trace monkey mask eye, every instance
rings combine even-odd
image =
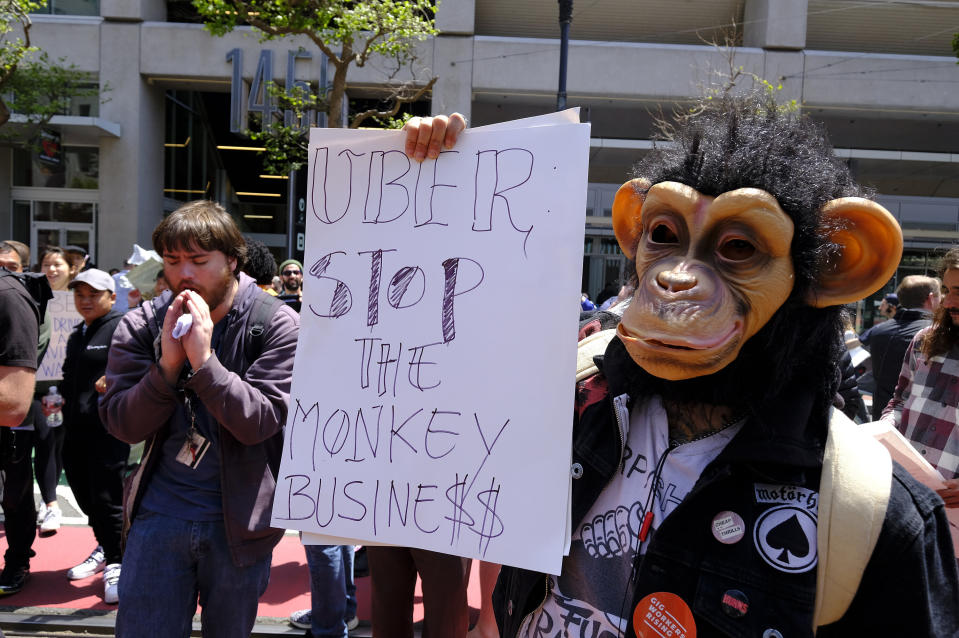
[[[660,223],[655,226],[650,233],[650,239],[653,243],[662,244],[675,244],[679,242],[679,239],[675,232],[668,225]]]
[[[719,255],[725,259],[731,261],[738,262],[747,260],[755,254],[757,249],[752,243],[744,239],[738,238],[733,238],[725,241],[719,246],[718,251]]]

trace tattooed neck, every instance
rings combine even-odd
[[[668,419],[670,441],[685,443],[722,430],[731,425],[736,416],[736,410],[730,406],[699,403],[680,403],[667,400],[664,404]]]

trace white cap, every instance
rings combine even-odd
[[[78,274],[68,285],[68,289],[73,289],[78,283],[85,283],[95,289],[101,291],[108,290],[115,293],[115,282],[112,276],[106,272],[98,269],[88,269]]]

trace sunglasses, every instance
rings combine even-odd
[[[287,276],[298,275],[302,274],[302,271],[298,270],[286,270],[281,273],[283,276]]]

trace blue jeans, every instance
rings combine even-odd
[[[133,522],[126,544],[119,584],[119,604],[116,623],[116,637],[121,638],[177,638],[190,636],[198,599],[201,606],[202,637],[207,638],[233,638],[250,635],[256,620],[258,601],[269,583],[271,556],[247,567],[235,567],[230,554],[222,522],[192,522],[141,510]]]
[[[304,545],[311,581],[312,634],[314,638],[345,638],[348,634],[346,623],[355,617],[357,608],[356,591],[353,575],[354,549],[352,545],[335,546],[329,545]]]

